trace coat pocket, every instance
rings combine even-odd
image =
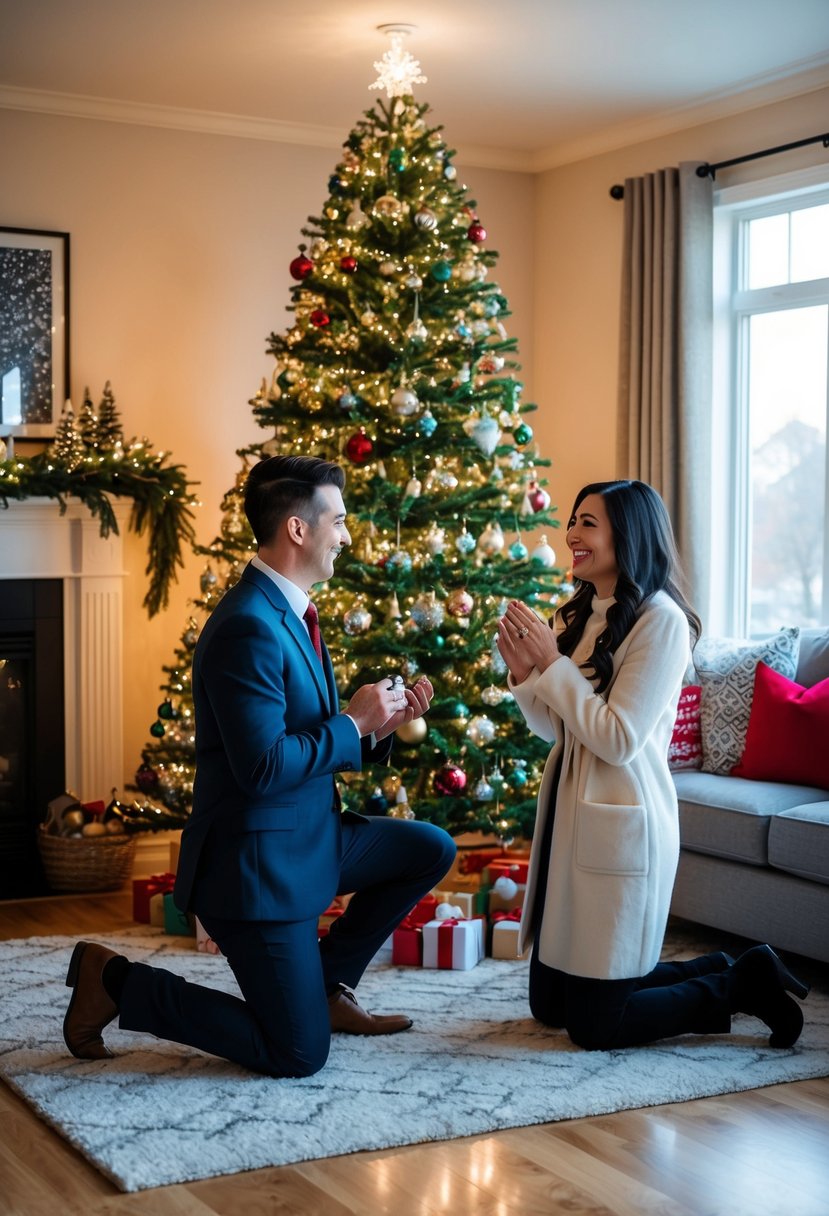
[[[625,805],[579,801],[577,805],[576,846],[576,865],[580,870],[617,875],[642,876],[648,875],[648,827],[645,809],[643,805]]]

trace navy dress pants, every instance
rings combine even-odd
[[[276,1076],[310,1076],[325,1065],[331,1041],[327,997],[341,982],[354,988],[376,952],[415,903],[445,875],[455,856],[455,845],[447,833],[428,823],[374,817],[365,822],[343,824],[343,853],[338,894],[354,893],[345,913],[334,922],[327,936],[318,941],[317,918],[296,922],[232,921],[205,915],[201,922],[222,951],[235,976],[243,998],[190,982],[167,970],[138,963],[131,965],[122,992],[119,1026],[123,1029],[143,1031],[222,1057],[260,1073]]]

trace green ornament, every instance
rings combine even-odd
[[[159,706],[157,711],[159,719],[170,720],[174,719],[176,715],[171,700],[168,698]]]
[[[445,644],[445,638],[439,634],[435,634],[434,641],[437,648],[443,648]]]
[[[150,733],[153,737],[161,739],[165,733],[165,727],[162,721],[157,720],[150,726]]]
[[[452,712],[452,717],[461,719],[465,719],[469,717],[469,708],[461,701],[457,701],[453,707]]]
[[[388,163],[390,168],[398,172],[403,170],[406,166],[407,160],[405,149],[399,147],[395,147],[390,150],[388,157]]]
[[[439,260],[432,265],[431,270],[431,274],[434,279],[439,282],[446,282],[450,279],[452,271],[451,264],[444,260]]]
[[[531,427],[523,421],[513,430],[513,438],[516,444],[522,446],[529,442],[533,437],[533,432]]]

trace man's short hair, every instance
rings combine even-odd
[[[250,471],[245,484],[244,509],[258,545],[267,545],[274,539],[281,523],[290,516],[296,515],[313,525],[318,522],[321,505],[316,494],[317,486],[332,484],[342,491],[345,485],[345,473],[339,465],[318,458],[305,456],[274,456],[258,462]]]

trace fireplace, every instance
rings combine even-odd
[[[70,503],[63,515],[54,499],[28,499],[0,511],[0,660],[6,659],[0,674],[0,899],[43,894],[45,889],[36,853],[36,825],[44,818],[48,801],[68,789],[83,800],[107,799],[112,785],[121,785],[123,769],[122,696],[122,536],[101,537],[99,523],[81,503]],[[125,529],[130,505],[117,502],[113,504],[121,533]]]
[[[0,898],[46,893],[36,846],[35,833],[44,806],[65,784],[64,676],[62,583],[58,580],[4,580],[0,597]]]

